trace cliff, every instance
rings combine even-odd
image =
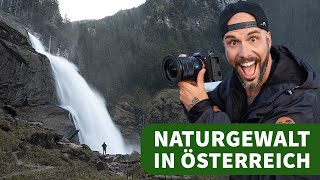
[[[14,118],[18,121],[25,120],[32,123],[37,123],[54,130],[56,132],[63,135],[67,138],[74,130],[74,127],[72,123],[67,117],[67,112],[61,108],[56,106],[56,101],[55,90],[51,73],[50,61],[43,55],[36,52],[32,47],[28,39],[28,33],[26,29],[15,21],[12,16],[0,10],[0,92],[0,104],[2,108],[9,109],[14,114]]]

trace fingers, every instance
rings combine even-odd
[[[195,86],[198,84],[194,81],[190,80],[186,80],[185,82],[187,82],[192,85]]]
[[[181,81],[177,84],[179,88],[186,88],[191,86],[195,86],[198,84],[194,81],[186,80],[188,81]]]
[[[204,86],[204,77],[206,69],[204,68],[202,68],[199,72],[197,78],[197,86],[199,87]]]
[[[188,57],[188,55],[186,54],[181,54],[177,57]]]
[[[204,86],[204,77],[206,70],[205,68],[202,68],[199,72],[197,76],[197,82],[190,80],[181,81],[177,84],[179,88],[191,88],[195,86],[201,87]]]
[[[188,94],[184,89],[180,89],[180,100],[184,105],[187,109],[187,105],[189,104],[187,104],[188,98],[187,99],[188,95],[186,94]]]
[[[183,90],[189,93],[191,93],[196,90],[197,86],[198,85],[194,85],[188,82],[180,82],[179,88],[181,89],[179,90]],[[193,83],[196,84],[196,82]]]

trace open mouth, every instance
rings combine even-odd
[[[258,65],[257,61],[249,61],[251,62],[240,63],[239,68],[243,77],[243,79],[248,81],[252,80],[256,77],[257,67],[257,63]]]

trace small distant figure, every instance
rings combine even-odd
[[[105,142],[102,144],[103,150],[103,154],[106,154],[106,150],[107,146]]]

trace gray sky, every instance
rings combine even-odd
[[[63,18],[67,13],[67,17],[72,21],[88,19],[100,19],[104,17],[112,15],[122,9],[128,9],[139,6],[139,5],[143,4],[146,0],[59,0],[60,12]]]

